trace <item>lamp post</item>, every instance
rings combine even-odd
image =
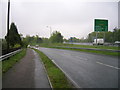
[[[51,38],[52,27],[51,26],[47,26],[45,27],[50,28],[50,36]]]

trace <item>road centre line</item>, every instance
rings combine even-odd
[[[120,69],[120,68],[113,66],[106,64],[99,62],[95,62],[98,64],[99,64],[109,67],[116,69]]]
[[[87,60],[89,59],[82,57],[78,56],[74,56],[77,58],[81,60],[89,61]]]

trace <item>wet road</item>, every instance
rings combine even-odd
[[[118,69],[119,71],[118,64],[118,58],[116,57],[101,55],[88,53],[75,51],[65,50],[59,49],[45,48],[41,48],[40,46],[39,50],[43,52],[59,66],[77,85],[78,86],[81,88],[117,88],[118,86]]]

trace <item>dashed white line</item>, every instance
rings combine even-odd
[[[113,66],[106,64],[99,62],[95,62],[98,64],[99,64],[109,67],[116,69],[120,69],[120,68]]]
[[[88,59],[83,57],[78,56],[74,56],[77,58],[81,60],[88,61]]]

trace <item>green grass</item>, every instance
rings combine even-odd
[[[88,48],[92,48],[105,49],[111,49],[116,50],[120,49],[120,48],[112,46],[109,46],[97,45],[92,46],[94,45],[82,45],[68,44],[56,43],[52,44],[52,43],[49,44],[45,43],[47,44],[44,43],[42,44],[40,44],[40,46],[47,47],[54,47],[58,46],[71,47],[75,47]]]
[[[22,49],[22,51],[21,51],[15,55],[11,57],[7,60],[2,61],[2,73],[4,73],[8,71],[12,66],[26,55],[26,49]]]
[[[43,62],[45,67],[47,71],[47,73],[49,77],[52,84],[53,88],[72,88],[73,87],[68,80],[61,70],[58,68],[56,66],[45,54],[40,51],[36,49],[34,49],[39,55],[42,61]]]
[[[104,51],[90,50],[80,49],[66,48],[64,47],[74,47],[87,48],[92,48],[103,49],[107,49],[120,50],[120,48],[119,47],[107,46],[95,46],[85,45],[81,45],[67,44],[43,44],[39,45],[42,47],[53,48],[61,49],[70,50],[79,51],[92,53],[105,55],[118,56],[120,56],[120,53],[116,52]],[[62,46],[60,47],[55,47],[57,46]]]
[[[116,56],[120,56],[120,53],[116,52],[101,51],[91,50],[79,49],[68,48],[58,47],[53,47],[51,48],[61,49],[70,50],[79,51],[92,53],[104,55]]]

